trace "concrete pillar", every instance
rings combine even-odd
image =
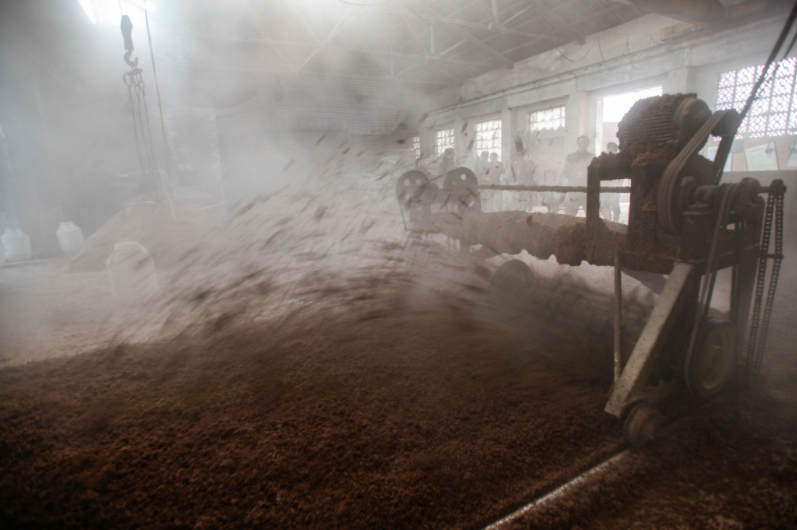
[[[663,92],[668,94],[685,93],[693,92],[695,84],[693,68],[684,66],[678,69],[668,72],[668,79],[663,88]]]
[[[566,155],[573,152],[577,149],[577,137],[587,134],[587,118],[588,96],[588,92],[573,92],[569,96],[565,106],[565,125],[566,133],[564,141],[564,151]]]
[[[468,130],[471,126],[469,122],[461,118],[457,118],[454,123],[454,146],[457,159],[464,161],[471,155],[467,152],[468,142],[472,136]]]
[[[421,156],[425,159],[432,159],[434,156],[434,143],[435,137],[434,132],[431,128],[422,127],[419,131],[420,140],[421,144]]]
[[[501,135],[502,152],[500,153],[501,161],[506,162],[510,158],[513,153],[515,137],[518,131],[517,120],[517,113],[511,108],[506,107],[501,111],[501,120],[502,124]]]
[[[586,113],[584,121],[583,134],[589,137],[590,139],[588,150],[592,151],[599,156],[602,147],[597,143],[598,129],[598,96],[590,96],[587,98]]]

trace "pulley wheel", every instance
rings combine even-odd
[[[645,403],[639,403],[631,409],[624,423],[623,432],[625,440],[630,444],[636,447],[641,446],[653,440],[662,423],[662,418],[660,414],[656,409]]]
[[[525,262],[515,259],[506,262],[495,271],[490,280],[487,292],[488,302],[497,309],[518,308],[527,299],[532,287],[534,273]]]
[[[448,172],[444,180],[444,188],[449,190],[452,202],[463,209],[480,209],[480,197],[478,189],[478,180],[475,174],[469,169],[464,167],[460,167]]]
[[[688,159],[679,175],[672,175],[668,178],[662,177],[658,185],[656,200],[656,205],[659,224],[666,233],[676,236],[680,235],[683,213],[688,205],[692,191],[699,186],[713,183],[714,173],[712,162],[699,155],[694,155]],[[692,178],[685,181],[686,177]]]
[[[396,192],[398,200],[402,207],[406,208],[410,208],[414,203],[419,201],[429,181],[428,177],[422,171],[412,170],[401,175],[397,181]]]
[[[736,360],[738,341],[738,334],[736,326],[730,321],[709,318],[704,324],[704,329],[692,355],[685,367],[685,377],[688,388],[694,393],[705,398],[709,398],[718,394],[724,387],[731,377]]]

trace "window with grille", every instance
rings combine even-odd
[[[454,129],[447,129],[443,130],[437,131],[436,138],[436,154],[441,155],[449,148],[454,148]]]
[[[491,153],[497,153],[500,157],[501,149],[501,128],[502,124],[501,120],[491,120],[476,124],[476,152],[478,156],[484,151]]]
[[[529,128],[531,131],[554,130],[565,127],[565,107],[558,107],[529,113]]]
[[[416,161],[421,155],[420,140],[420,136],[414,136],[412,140],[412,144],[415,157]]]
[[[738,130],[737,137],[744,138],[752,138],[768,136],[779,136],[797,133],[797,96],[795,78],[797,71],[797,58],[791,57],[778,62],[774,78],[770,74],[762,86],[747,116]],[[754,84],[763,71],[764,65],[758,65],[723,73],[720,79],[717,98],[717,110],[730,109],[742,110],[752,90]]]

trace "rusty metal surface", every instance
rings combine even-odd
[[[512,185],[479,185],[476,189],[485,190],[523,191],[542,192],[555,192],[562,193],[579,192],[586,193],[588,188],[585,186],[558,186],[552,185],[548,186],[542,185],[534,186]],[[631,193],[631,187],[600,187],[600,193]]]
[[[626,225],[601,221],[594,237],[587,238],[587,227],[585,218],[553,213],[529,213],[518,211],[489,213],[460,213],[450,212],[434,214],[428,217],[419,228],[426,231],[443,234],[467,245],[482,245],[499,254],[518,254],[524,250],[536,258],[545,259],[555,256],[559,264],[578,265],[584,260],[596,265],[613,265],[615,248],[624,248]]]
[[[653,369],[686,298],[692,278],[693,266],[680,263],[673,270],[669,280],[624,369],[620,378],[616,383],[605,409],[609,413],[617,417],[621,417],[625,409],[642,391]]]

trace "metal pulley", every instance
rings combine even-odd
[[[659,182],[657,193],[657,213],[659,224],[666,234],[680,235],[681,218],[684,210],[691,203],[691,192],[698,187],[717,183],[724,164],[724,159],[718,169],[718,161],[711,162],[696,153],[706,145],[709,134],[723,137],[723,142],[732,137],[738,123],[739,115],[735,110],[719,111],[707,117],[703,108],[706,104],[700,100],[688,100],[682,104],[682,108],[676,116],[676,133],[682,142],[686,135],[695,130],[698,123],[703,122],[690,139],[681,149],[677,156],[668,164]]]
[[[424,190],[429,183],[429,179],[423,172],[416,170],[411,170],[401,175],[398,180],[396,186],[396,190],[397,198],[401,206],[405,208],[410,208],[414,203],[419,202]]]
[[[480,211],[481,207],[480,202],[480,195],[478,189],[478,180],[474,172],[467,168],[463,167],[459,167],[447,173],[444,180],[444,187],[450,194],[449,203],[453,204],[461,210],[475,210]]]
[[[725,386],[731,377],[738,355],[738,329],[731,321],[710,318],[702,324],[701,336],[699,343],[692,356],[687,358],[684,368],[684,378],[689,389],[700,397],[709,398],[718,394]]]

